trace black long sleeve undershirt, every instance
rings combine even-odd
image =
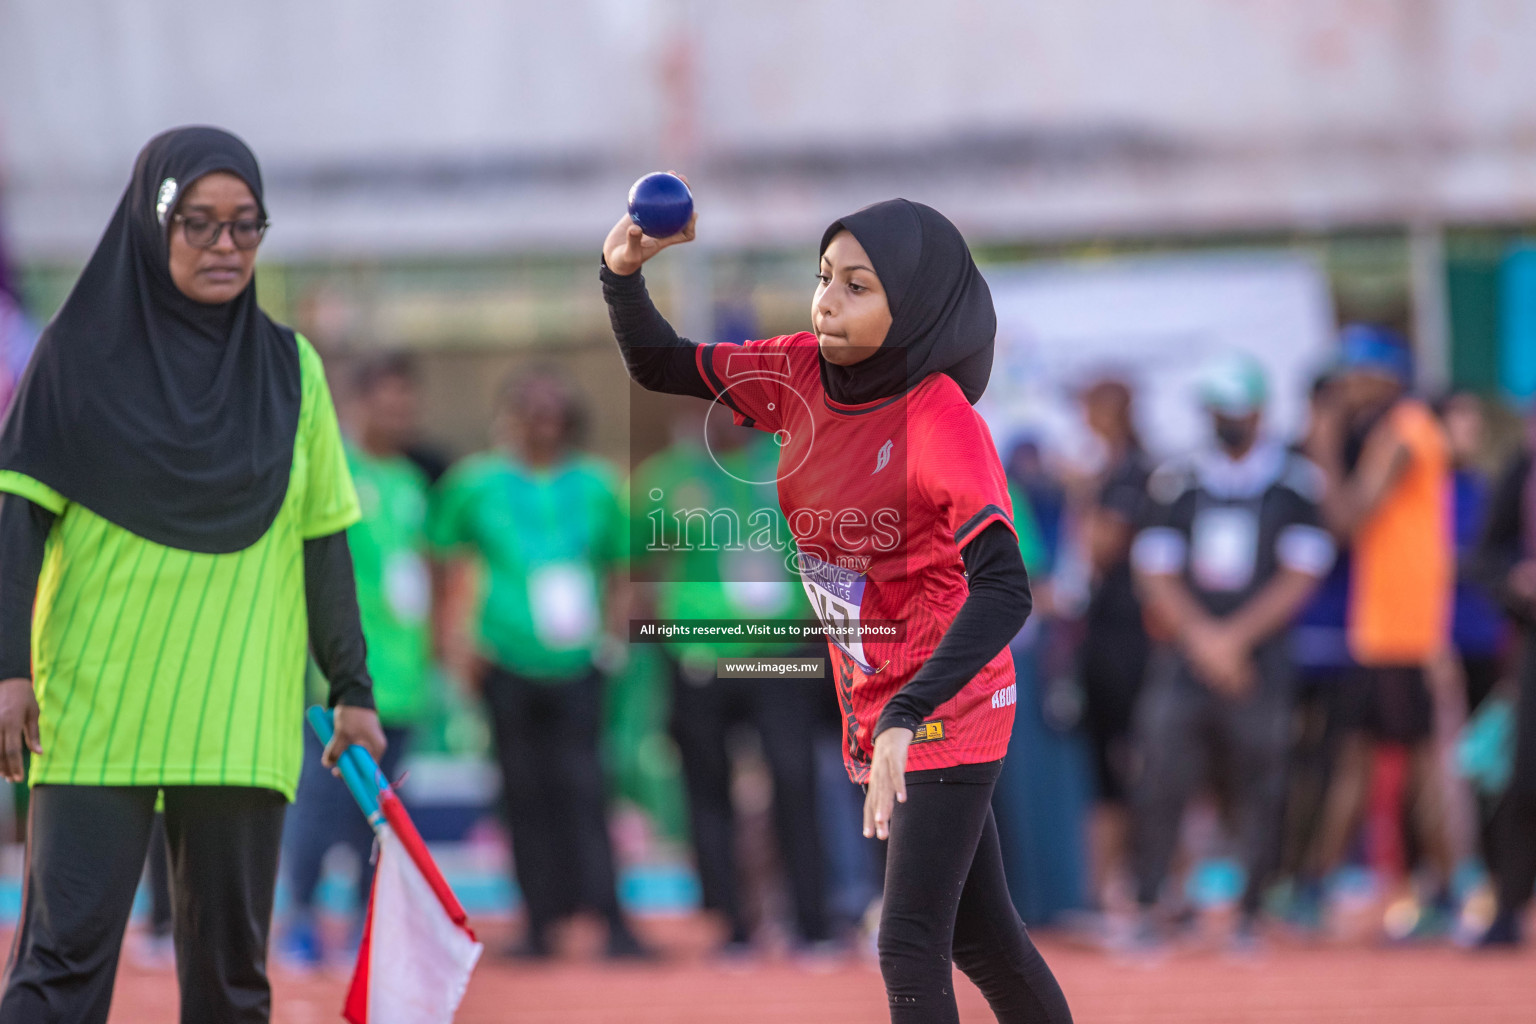
[[[304,542],[305,595],[309,613],[309,638],[318,664],[330,682],[329,703],[374,708],[371,679],[366,668],[366,646],[361,628],[352,562],[344,531]],[[0,679],[31,678],[31,619],[47,538],[56,516],[20,495],[0,494]]]
[[[305,593],[309,616],[309,633],[311,648],[317,664],[329,682],[328,706],[340,705],[374,708],[373,685],[366,664],[366,644],[361,626],[353,564],[344,531],[304,541]]]
[[[36,591],[44,557],[46,539],[56,517],[53,513],[25,498],[4,493],[0,498],[0,679],[31,678],[31,630]]]
[[[600,275],[613,331],[631,378],[647,390],[696,397],[711,401],[716,397],[699,372],[696,360],[697,343],[681,338],[656,308],[646,289],[643,276],[639,271],[627,276],[618,275],[603,264]]]
[[[908,683],[888,701],[875,727],[875,736],[892,727],[914,729],[939,706],[953,697],[1016,636],[1033,607],[1027,574],[1014,533],[1002,522],[992,522],[960,551],[966,568],[969,594],[933,653]]]

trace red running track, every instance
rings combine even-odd
[[[1383,949],[1360,944],[1302,947],[1278,942],[1259,956],[1238,961],[1213,951],[1180,951],[1156,964],[1128,962],[1041,937],[1040,944],[1069,997],[1077,1024],[1531,1024],[1536,1021],[1536,949],[1518,953],[1474,954],[1448,947]],[[510,966],[490,953],[475,975],[457,1024],[821,1024],[884,1024],[883,990],[875,965],[855,958],[807,964],[774,957],[750,964],[719,965],[705,956],[709,932],[699,920],[644,921],[645,933],[670,954],[661,966],[612,967],[593,959],[594,936],[578,934],[567,939],[568,958],[548,967]],[[345,975],[310,976],[274,969],[275,1024],[336,1022],[346,983]],[[160,1024],[174,1020],[175,976],[136,967],[124,957],[111,1024]],[[960,979],[961,1018],[969,1023],[993,1020],[977,990]],[[487,926],[491,950],[502,940],[504,928]]]

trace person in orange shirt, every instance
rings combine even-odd
[[[1453,857],[1445,827],[1434,745],[1434,702],[1425,668],[1448,649],[1456,564],[1449,504],[1450,464],[1447,441],[1430,407],[1407,393],[1412,367],[1408,346],[1398,335],[1381,328],[1355,324],[1343,330],[1340,397],[1326,413],[1309,452],[1328,480],[1323,507],[1326,524],[1351,550],[1351,583],[1347,620],[1348,651],[1359,666],[1339,708],[1342,741],[1314,865],[1317,880],[1339,867],[1363,810],[1376,749],[1391,744],[1407,749],[1409,760],[1408,788],[1420,850],[1437,877],[1428,912],[1420,916],[1419,934],[1443,932],[1454,918],[1450,887]]]

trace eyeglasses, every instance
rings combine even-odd
[[[247,218],[225,221],[214,221],[204,217],[176,214],[172,219],[181,223],[185,241],[193,247],[207,249],[215,246],[227,226],[230,230],[231,238],[236,248],[243,250],[255,249],[260,243],[269,224],[265,219]]]

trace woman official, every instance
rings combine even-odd
[[[161,793],[170,858],[182,1022],[266,1022],[271,1006],[265,963],[283,814],[300,772],[304,667],[309,646],[329,680],[337,730],[326,761],[354,742],[379,755],[385,746],[372,699],[345,530],[359,514],[322,365],[308,341],[269,319],[257,305],[253,264],[267,221],[257,160],[241,141],[220,129],[193,126],[158,135],[139,154],[130,183],[81,277],[39,342],[0,437],[0,760],[5,777],[32,784],[25,891],[0,1013],[0,1023],[103,1022],[108,1016],[117,957]]]

